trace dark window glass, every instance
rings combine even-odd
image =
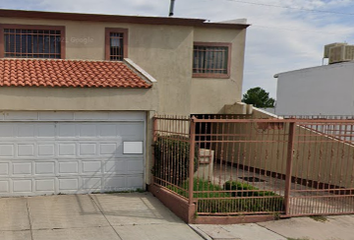
[[[50,58],[61,59],[61,30],[42,30],[20,29],[4,29],[4,43],[5,57],[32,58]]]
[[[228,74],[229,47],[225,46],[201,46],[197,45],[199,46],[194,46],[193,63],[193,73],[198,74],[198,73],[205,74]]]
[[[123,60],[124,56],[124,46],[123,37],[123,33],[116,33],[112,32],[111,34],[110,32],[110,60],[121,61]]]

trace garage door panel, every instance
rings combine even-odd
[[[50,120],[54,121],[63,120],[74,120],[74,113],[72,112],[61,112],[47,111],[45,112],[38,112],[38,119],[41,120]]]
[[[48,162],[44,161],[42,162],[35,162],[35,175],[54,175],[55,173],[55,166],[56,166],[55,162]]]
[[[139,175],[137,176],[128,176],[127,179],[127,185],[133,188],[141,188],[142,185],[143,187],[143,175]]]
[[[75,114],[75,119],[80,121],[81,120],[91,120],[89,121],[96,120],[105,120],[109,119],[109,115],[110,116],[108,112],[97,112],[93,115],[92,113],[88,112],[78,112],[76,113]]]
[[[9,175],[10,171],[10,163],[8,162],[1,162],[0,165],[0,177],[2,176],[6,176]]]
[[[15,176],[28,175],[32,175],[32,162],[14,162],[13,164],[13,168],[12,175]]]
[[[59,142],[57,143],[58,149],[58,157],[75,157],[77,153],[77,147],[75,142]]]
[[[19,111],[15,111],[11,112],[7,112],[5,115],[5,120],[36,120],[38,119],[37,112],[25,111],[27,112]]]
[[[35,155],[35,150],[36,148],[34,143],[20,143],[18,144],[17,145],[17,149],[18,157],[34,157]]]
[[[62,123],[57,125],[57,129],[58,133],[57,137],[60,139],[61,138],[75,138],[77,136],[76,131],[76,124],[64,124]]]
[[[115,124],[103,124],[98,126],[99,130],[99,136],[102,138],[116,138],[118,135],[117,129],[117,125]]]
[[[79,184],[79,178],[77,177],[75,178],[59,178],[58,181],[59,185],[59,189],[58,189],[60,193],[63,193],[63,191],[76,191],[78,190],[80,185]]]
[[[1,124],[0,127],[0,138],[13,138],[15,135],[14,124]]]
[[[143,159],[130,159],[126,161],[126,162],[127,169],[125,169],[129,172],[134,172],[141,173],[144,169]]]
[[[20,138],[35,138],[36,134],[36,129],[35,125],[31,124],[20,124],[18,127],[18,132],[17,136]]]
[[[82,161],[82,172],[83,174],[90,173],[97,173],[101,174],[102,172],[102,162],[100,161],[96,161],[92,160],[94,161]]]
[[[32,179],[13,179],[12,184],[13,182],[13,192],[19,194],[24,194],[33,192],[32,183]]]
[[[140,137],[142,137],[141,133],[142,133],[144,129],[143,130],[143,125],[139,123],[123,123],[121,124],[120,125],[120,135],[124,137],[142,138]]]
[[[100,191],[98,190],[102,189],[102,178],[83,178],[83,189],[88,190],[90,191],[88,192],[96,191]]]
[[[19,112],[6,119],[0,120],[0,196],[19,196],[67,193],[80,193],[110,191],[119,191],[143,187],[144,155],[137,155],[123,154],[123,141],[144,141],[144,114],[140,113],[126,113],[122,115],[118,113],[99,113],[85,112],[79,113],[41,112],[28,114]],[[129,122],[129,117],[139,117],[134,120]],[[67,119],[71,122],[61,122]],[[95,118],[101,122],[94,122]],[[110,119],[123,121],[110,121]],[[1,122],[12,120],[12,122]]]
[[[37,138],[48,138],[55,139],[56,134],[56,130],[55,123],[41,123],[37,124]]]
[[[105,173],[129,174],[136,173],[142,173],[144,169],[143,159],[142,158],[138,159],[130,158],[115,158],[117,159],[113,160],[104,161],[105,168]]]
[[[99,154],[102,155],[106,156],[106,155],[110,156],[114,155],[118,155],[117,150],[118,152],[118,143],[116,142],[104,142],[99,144]]]
[[[10,180],[8,179],[0,179],[0,193],[5,193],[5,194],[10,192]]]
[[[145,113],[141,112],[134,112],[128,111],[130,112],[124,112],[124,114],[121,113],[123,112],[109,112],[109,119],[113,121],[132,121],[133,119],[136,121],[142,122],[145,121],[146,115],[145,117]]]
[[[47,157],[54,156],[55,154],[55,144],[54,142],[52,143],[37,143],[37,149],[38,157]]]
[[[92,156],[96,156],[97,154],[97,143],[91,142],[82,142],[84,143],[79,143],[79,155],[84,156],[88,156],[86,155]]]
[[[118,159],[116,160],[112,160],[104,161],[105,168],[105,173],[124,173],[125,165],[125,163],[123,159]]]
[[[94,139],[97,135],[97,125],[95,124],[80,124],[79,126],[78,124],[79,132],[79,137],[82,138],[87,138],[94,137]]]
[[[46,192],[55,193],[55,179],[53,178],[49,178],[51,179],[35,179],[34,181],[35,187],[35,191],[38,192]]]
[[[74,174],[78,175],[79,173],[79,163],[76,161],[66,161],[64,162],[59,162],[59,166],[58,173],[59,175],[64,174]]]
[[[5,158],[11,157],[15,157],[15,144],[7,143],[0,143],[0,158],[7,157]]]
[[[112,176],[112,175],[104,178],[103,189],[106,191],[122,191],[127,190],[126,179],[126,177],[124,176]]]

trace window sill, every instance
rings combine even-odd
[[[210,74],[202,73],[194,73],[192,76],[192,78],[206,78],[223,79],[229,79],[230,77],[230,75],[228,74],[212,74],[208,73]]]

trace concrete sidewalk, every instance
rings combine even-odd
[[[253,224],[221,225],[189,225],[205,239],[212,240],[354,240],[354,215],[345,215],[343,216],[315,217],[307,217],[286,219]]]
[[[0,198],[0,240],[7,240],[99,240],[163,240],[167,239],[176,240],[182,240],[186,239],[195,240],[203,239],[178,218],[149,193],[125,193],[119,194],[75,195],[35,197],[23,198]]]
[[[354,215],[340,216],[333,216],[321,218],[296,218],[252,224],[224,225],[189,225],[185,224],[153,196],[149,193],[126,193],[118,194],[70,195],[21,198],[0,198],[0,240],[60,240],[64,239],[73,240],[163,240],[198,240],[203,239],[228,240],[354,240]]]

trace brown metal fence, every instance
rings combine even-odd
[[[200,216],[259,215],[297,216],[304,215],[320,215],[354,213],[354,120],[350,119],[246,119],[237,115],[215,116],[210,115],[204,116],[198,115],[198,118],[162,116],[154,117],[154,154],[153,181],[154,185],[161,187],[195,205],[196,213]]]

